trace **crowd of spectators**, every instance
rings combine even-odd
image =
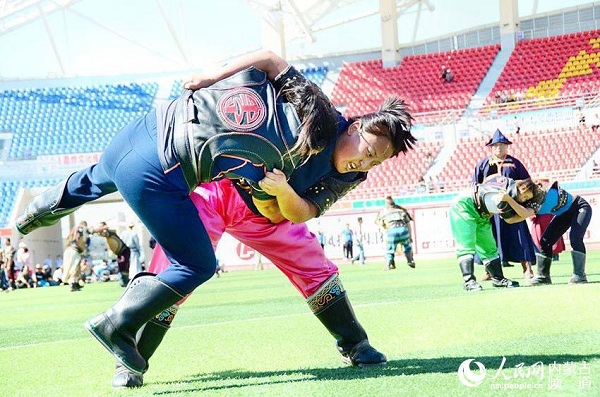
[[[9,237],[3,239],[0,249],[0,287],[4,292],[19,289],[57,286],[70,284],[63,277],[64,268],[63,261],[63,255],[59,254],[55,255],[53,260],[52,254],[47,254],[44,260],[39,262],[34,261],[34,256],[25,242],[20,242],[17,250],[13,246]],[[119,279],[119,270],[116,259],[112,258],[93,260],[87,248],[81,254],[81,260],[78,264],[79,283],[82,287],[85,283],[113,281]],[[90,238],[88,234],[87,245],[89,249]],[[90,236],[94,231],[90,229]],[[71,274],[74,269],[70,269]]]
[[[44,262],[33,265],[33,257],[26,243],[22,242],[18,245],[18,250],[13,249],[10,238],[6,237],[0,249],[0,288],[5,291],[9,291],[22,288],[32,288],[54,286],[61,284],[61,273],[62,259],[61,255],[57,255],[54,262],[48,254]]]
[[[497,91],[494,95],[494,102],[497,104],[502,104],[514,102],[519,102],[525,100],[525,93],[521,91],[516,91],[512,89],[508,90]]]

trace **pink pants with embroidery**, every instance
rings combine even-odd
[[[190,194],[214,247],[215,247],[225,231],[241,242],[262,254],[283,272],[304,298],[311,296],[332,276],[338,273],[337,266],[327,259],[322,248],[315,235],[309,231],[305,223],[295,224],[288,221],[273,225],[268,219],[254,214],[247,206],[229,179],[224,179],[220,181],[202,184]],[[147,271],[157,274],[171,263],[157,244]]]

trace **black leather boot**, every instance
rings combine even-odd
[[[414,260],[414,256],[412,251],[405,253],[405,254],[407,262],[407,265],[412,268],[415,268],[416,265]]]
[[[496,258],[485,265],[486,271],[490,274],[493,286],[496,287],[510,288],[515,287],[519,287],[519,283],[515,281],[505,278],[503,272],[502,267],[503,267],[499,258]]]
[[[136,336],[139,329],[157,314],[170,307],[185,297],[149,273],[139,273],[131,281],[120,299],[113,306],[86,322],[86,327],[99,342],[106,348],[127,368],[135,373],[142,374],[147,371],[148,365],[146,360],[140,353],[137,347]]]
[[[552,257],[548,257],[542,254],[536,254],[537,260],[537,275],[530,280],[530,284],[534,286],[544,285],[548,284],[552,284],[550,273],[550,269],[552,262]]]
[[[27,206],[22,214],[15,220],[15,225],[18,230],[23,236],[41,227],[50,226],[57,223],[61,218],[77,210],[80,206],[73,208],[59,208],[60,202],[63,197],[69,177],[55,186],[47,190],[34,198]]]
[[[141,356],[148,362],[162,341],[170,326],[178,310],[178,305],[173,305],[157,315],[147,323],[137,334],[137,348]],[[112,382],[113,388],[131,388],[143,386],[143,375],[131,371],[124,366],[117,359],[115,375]]]
[[[119,283],[121,287],[125,287],[128,285],[130,278],[129,280],[129,275],[128,271],[121,271],[119,275]]]
[[[392,259],[388,261],[388,270],[391,270],[396,269],[395,262],[395,261],[396,260]]]
[[[582,252],[578,251],[571,251],[572,260],[573,264],[573,274],[569,281],[569,284],[583,284],[588,282],[587,277],[585,271],[586,258],[586,254]]]
[[[483,289],[479,283],[477,283],[476,278],[474,274],[474,259],[471,255],[471,257],[465,257],[459,261],[459,266],[464,280],[463,287],[466,291],[480,291]]]
[[[386,356],[378,351],[370,345],[365,331],[356,318],[340,279],[336,276],[331,278],[311,297],[307,301],[312,311],[335,339],[337,344],[337,348],[342,356],[342,361],[349,365],[360,367],[377,366],[384,365],[388,362]]]

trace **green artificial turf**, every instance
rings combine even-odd
[[[566,285],[571,272],[570,255],[565,253],[552,265],[553,286],[498,289],[483,281],[484,292],[468,293],[462,290],[462,279],[457,265],[452,258],[417,261],[417,269],[408,268],[401,257],[397,258],[398,270],[384,271],[382,262],[370,262],[365,266],[340,264],[340,274],[358,318],[367,331],[372,345],[386,354],[390,362],[385,367],[360,369],[343,366],[333,339],[310,312],[304,301],[278,269],[228,272],[198,288],[182,307],[162,345],[151,360],[144,387],[132,390],[113,390],[110,384],[114,368],[114,359],[83,327],[84,321],[107,308],[118,299],[123,290],[116,282],[89,284],[80,292],[71,293],[66,286],[14,291],[0,294],[0,393],[7,396],[184,396],[456,396],[599,396],[600,390],[600,251],[588,254],[588,285]],[[507,276],[523,282],[520,267],[504,268]],[[473,360],[465,373],[465,385],[459,381],[458,368],[468,359]],[[473,380],[480,374],[477,363],[485,367],[486,373],[478,383]]]

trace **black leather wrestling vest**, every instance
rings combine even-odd
[[[216,157],[224,155],[248,161],[255,165],[263,166],[268,172],[277,167],[289,176],[293,171],[298,160],[290,155],[289,151],[295,143],[300,129],[300,121],[294,108],[277,95],[264,72],[252,67],[235,74],[208,87],[196,91],[186,90],[178,100],[174,125],[174,145],[190,192],[200,183],[214,180],[214,161]],[[230,170],[221,177],[236,179],[235,170]]]
[[[474,183],[472,192],[475,205],[479,214],[485,217],[489,217],[492,212],[486,205],[486,195],[496,196],[499,192],[506,190],[511,197],[516,200],[518,197],[518,192],[516,188],[515,182],[513,179],[499,175],[494,175],[486,178],[483,183]],[[498,207],[502,212],[506,209],[512,209],[508,203],[503,202]]]

